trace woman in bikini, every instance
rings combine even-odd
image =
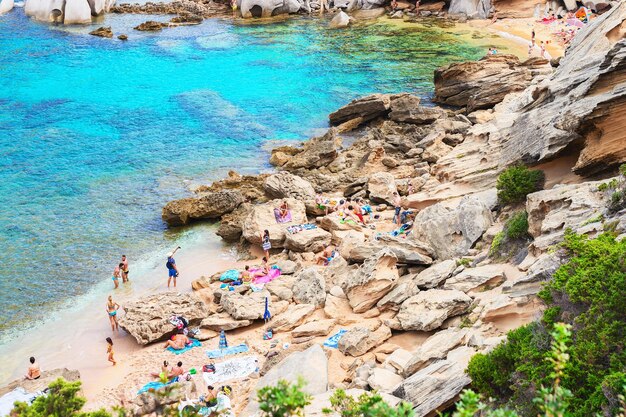
[[[254,273],[253,278],[260,277],[262,277],[268,275],[270,271],[270,268],[268,263],[268,259],[264,256],[262,259],[262,266],[260,270]]]
[[[250,274],[248,265],[245,265],[244,271],[240,272],[240,273],[239,277],[243,284],[250,284],[252,280],[251,274]]]
[[[269,259],[269,251],[271,248],[270,235],[268,230],[264,230],[264,232],[262,236],[262,249],[264,250],[266,259]]]
[[[107,311],[111,326],[113,331],[119,330],[119,325],[117,321],[117,312],[120,307],[118,303],[114,302],[111,295],[109,295],[106,307],[106,311]]]
[[[122,262],[115,267],[113,274],[112,279],[114,283],[114,289],[117,289],[119,286],[119,279],[121,275],[121,269],[123,265]]]
[[[279,207],[279,214],[283,222],[284,221],[286,220],[289,213],[289,207],[287,201],[283,201],[283,202]]]

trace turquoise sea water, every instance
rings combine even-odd
[[[115,33],[129,33],[127,42],[85,35],[92,28],[53,27],[28,20],[20,8],[0,18],[0,252],[0,331],[35,320],[60,301],[70,301],[111,276],[111,270],[123,252],[133,260],[174,240],[180,231],[167,231],[160,218],[161,207],[169,200],[187,195],[189,185],[223,177],[231,167],[243,173],[269,169],[262,143],[275,139],[301,140],[327,126],[327,114],[355,97],[370,93],[410,91],[423,96],[431,95],[432,69],[447,62],[479,58],[485,51],[435,27],[396,28],[382,23],[341,31],[327,30],[326,22],[302,18],[271,24],[236,24],[223,20],[208,20],[198,26],[167,29],[155,34],[138,33],[131,28],[151,16],[109,15],[101,23],[112,26]]]

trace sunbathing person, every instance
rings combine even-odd
[[[319,265],[326,265],[334,258],[335,252],[334,248],[331,246],[329,246],[324,249],[321,254],[317,256],[316,260],[316,264]]]
[[[279,207],[279,213],[280,217],[283,221],[287,221],[287,220],[289,213],[289,207],[287,201],[283,201],[283,202]]]
[[[251,283],[252,279],[252,277],[249,271],[249,266],[245,264],[244,271],[241,271],[239,277],[241,281],[243,284],[247,284]]]
[[[252,278],[260,277],[268,275],[270,271],[270,269],[267,258],[263,256],[262,261],[262,265],[260,270],[254,273]]]
[[[168,379],[171,380],[174,378],[177,378],[185,373],[182,367],[183,363],[180,361],[175,365],[177,366],[172,367],[171,371],[168,375]]]
[[[164,346],[164,349],[171,347],[176,350],[180,350],[184,349],[186,345],[190,343],[190,341],[188,337],[183,334],[177,334],[173,336],[172,336],[171,340],[168,340]]]
[[[169,365],[167,360],[164,360],[159,373],[153,372],[150,375],[155,378],[164,379],[166,379],[169,373],[168,368]]]

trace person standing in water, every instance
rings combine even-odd
[[[26,376],[25,374],[25,379],[30,380],[36,380],[40,378],[41,374],[40,368],[34,357],[30,357],[30,364],[31,364],[28,369]]]
[[[121,271],[123,267],[123,266],[122,262],[115,267],[113,274],[112,279],[114,283],[114,289],[117,289],[119,286],[119,279],[121,275]]]
[[[121,273],[122,279],[124,283],[128,282],[128,276],[129,272],[128,261],[126,255],[122,255],[121,261],[120,265],[122,270]]]
[[[114,302],[111,295],[109,295],[106,307],[112,330],[113,331],[119,331],[119,325],[117,321],[117,312],[120,307],[118,303]]]
[[[168,289],[173,278],[173,286],[176,287],[176,280],[179,275],[179,272],[175,261],[173,257],[174,255],[181,246],[179,246],[167,255],[167,259],[166,266],[168,270],[168,280],[167,284]]]
[[[106,338],[107,345],[107,349],[108,361],[112,363],[115,367],[116,363],[114,356],[113,343],[111,338],[109,337]]]

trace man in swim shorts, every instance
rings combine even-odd
[[[122,255],[121,262],[120,264],[122,265],[121,270],[121,274],[123,282],[126,283],[128,280],[128,272],[129,274],[128,262],[126,256],[127,255]]]
[[[173,252],[168,253],[167,258],[166,267],[168,270],[168,280],[167,285],[169,289],[170,283],[173,278],[173,286],[176,287],[176,280],[179,275],[179,270],[178,272],[177,266],[173,257],[176,252],[181,247],[177,247]]]

